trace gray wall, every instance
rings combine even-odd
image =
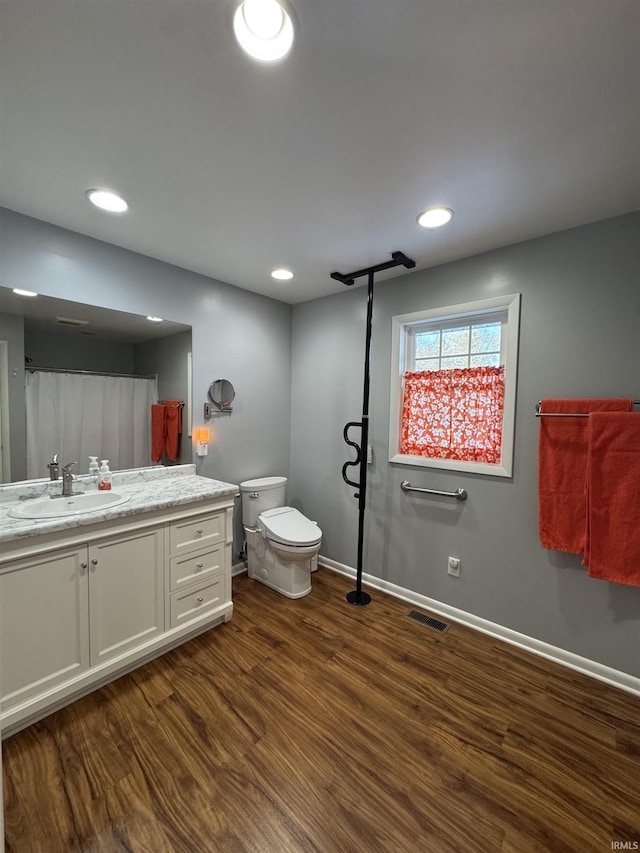
[[[588,578],[578,556],[542,550],[537,536],[537,459],[538,421],[533,414],[536,400],[547,397],[629,396],[640,400],[640,214],[633,214],[523,243],[454,263],[376,284],[371,376],[371,437],[375,463],[370,465],[364,572],[635,676],[640,676],[640,589]],[[391,322],[392,315],[517,292],[522,293],[514,468],[512,480],[387,463]],[[366,287],[293,307],[291,489],[299,507],[324,529],[322,554],[352,567],[356,565],[357,509],[352,490],[341,481],[341,463],[354,456],[342,442],[343,423],[361,418]],[[439,489],[467,488],[467,504],[404,495],[399,484],[405,477],[418,486]],[[447,555],[463,560],[460,579],[446,575]]]
[[[0,340],[7,340],[8,358],[8,388],[11,479],[16,480],[24,479],[26,475],[26,437],[24,351],[24,320],[22,316],[10,314],[0,314]],[[5,471],[4,476],[5,480],[9,479],[9,472]]]
[[[133,369],[134,354],[133,345],[118,342],[98,340],[75,333],[71,334],[64,332],[43,332],[40,327],[32,327],[25,321],[25,355],[31,359],[34,366],[71,370],[85,370],[99,372],[132,373]]]
[[[192,347],[192,332],[184,332],[137,344],[133,347],[134,359],[134,372],[141,375],[154,373],[158,375],[158,400],[177,399],[186,403],[188,390],[188,355]],[[187,420],[187,408],[183,412],[183,427],[180,443],[177,464],[192,462],[192,447]],[[163,464],[174,464],[165,456]]]
[[[46,295],[144,315],[151,313],[192,326],[193,368],[193,424],[203,425],[203,406],[210,383],[221,376],[233,381],[237,392],[232,416],[211,420],[212,438],[208,457],[196,460],[198,474],[236,483],[246,478],[288,473],[290,441],[291,306],[25,216],[0,208],[0,284],[34,290]]]

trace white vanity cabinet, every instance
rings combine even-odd
[[[163,543],[162,527],[145,531],[107,539],[94,544],[52,551],[32,560],[18,560],[3,567],[0,576],[0,648],[2,652],[0,675],[2,706],[11,706],[44,692],[97,664],[137,646],[146,639],[164,632]]]
[[[0,576],[0,675],[3,708],[14,706],[50,690],[87,670],[89,665],[88,588],[87,546],[57,550],[34,559],[18,560],[5,565]]]
[[[230,578],[224,570],[226,553],[225,536],[226,519],[222,513],[215,513],[198,519],[174,522],[170,527],[168,540],[169,560],[170,607],[168,616],[171,627],[175,627],[216,608],[230,595]]]
[[[163,633],[165,626],[163,528],[152,528],[141,533],[132,533],[99,542],[89,546],[87,556],[89,587],[90,662],[92,666],[135,647],[146,641]]]
[[[7,735],[211,627],[232,618],[231,567],[233,496],[225,497],[166,510],[145,513],[47,535],[23,538],[4,549],[0,559],[0,681],[2,732]]]

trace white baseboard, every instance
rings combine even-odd
[[[240,561],[240,562],[233,564],[231,573],[232,577],[239,575],[247,571],[247,567],[244,562]]]
[[[476,630],[586,675],[640,697],[640,678],[611,668],[487,620],[363,572],[362,580],[365,584],[406,602],[426,609]],[[335,572],[355,578],[356,569],[320,555],[318,559],[318,564]]]

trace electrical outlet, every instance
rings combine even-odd
[[[448,556],[448,574],[455,577],[459,577],[460,571],[460,566],[461,562],[459,558]]]

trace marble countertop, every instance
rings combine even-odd
[[[32,519],[11,517],[8,513],[15,505],[23,505],[25,500],[48,494],[59,494],[63,486],[61,480],[53,482],[46,480],[0,486],[0,542],[14,541],[37,535],[124,518],[148,511],[171,508],[204,501],[208,499],[238,494],[237,485],[195,475],[195,465],[179,465],[165,468],[161,466],[124,472],[114,472],[112,476],[112,491],[130,497],[127,502],[117,506],[72,516]],[[91,488],[95,488],[88,477],[79,476],[74,483],[75,490],[87,492]]]

